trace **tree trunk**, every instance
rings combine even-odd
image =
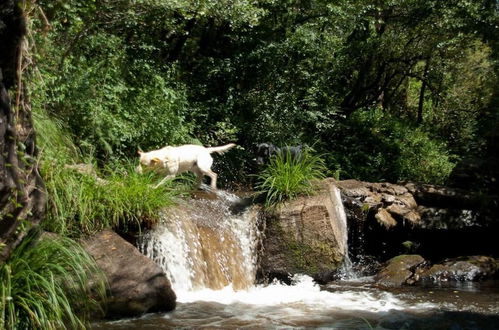
[[[29,104],[21,81],[22,47],[25,30],[25,21],[19,2],[14,0],[3,0],[0,6],[0,44],[2,48],[0,55],[0,266],[8,259],[14,249],[21,241],[29,230],[39,223],[45,211],[45,197],[44,186],[38,171],[36,157],[35,138]],[[12,104],[8,90],[12,90],[15,86],[16,104]]]

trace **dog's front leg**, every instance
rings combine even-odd
[[[168,175],[160,181],[155,187],[154,185],[154,189],[156,189],[163,184],[168,180],[174,178],[174,175]]]
[[[217,174],[213,172],[211,170],[206,173],[205,174],[210,177],[211,181],[211,189],[212,191],[216,191],[217,189]]]

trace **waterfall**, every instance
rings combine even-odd
[[[339,227],[341,234],[341,245],[343,246],[344,256],[343,263],[338,272],[341,279],[353,279],[357,277],[353,269],[353,265],[349,255],[348,242],[348,231],[347,218],[343,203],[342,202],[340,189],[334,185],[333,189],[334,201],[334,205],[335,211],[337,218]]]
[[[257,211],[251,208],[240,214],[233,214],[230,209],[231,205],[238,201],[238,197],[230,193],[219,191],[216,199],[211,200],[207,199],[191,200],[177,207],[167,209],[163,211],[159,225],[143,235],[138,244],[140,251],[160,265],[168,276],[175,292],[179,295],[183,293],[207,288],[215,290],[219,290],[230,285],[235,290],[247,289],[254,284],[256,269],[257,255],[255,250],[258,241],[257,222]]]
[[[238,215],[232,212],[232,206],[242,201],[237,196],[220,190],[214,199],[192,199],[174,207],[162,211],[160,224],[148,231],[139,239],[138,246],[141,252],[156,262],[165,272],[178,296],[185,296],[189,293],[206,289],[219,290],[230,287],[234,290],[246,290],[254,286],[257,263],[257,248],[261,235],[258,229],[258,211],[256,207],[250,207]],[[330,196],[331,224],[335,229],[338,248],[344,255],[344,264],[339,273],[341,279],[353,279],[352,264],[348,255],[348,241],[347,218],[341,199],[341,195],[338,187],[333,187]]]

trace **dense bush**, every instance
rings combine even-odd
[[[444,144],[433,138],[422,128],[405,120],[398,119],[391,114],[379,110],[361,110],[354,113],[342,130],[336,132],[332,152],[336,160],[341,166],[342,178],[359,178],[372,181],[388,181],[395,182],[401,180],[410,180],[429,183],[444,183],[455,165]]]
[[[462,1],[392,1],[388,2],[350,1],[334,4],[321,1],[304,2],[246,1],[156,1],[130,2],[126,0],[93,2],[39,0],[38,4],[45,15],[33,10],[37,45],[36,58],[40,74],[34,78],[34,85],[39,86],[33,98],[52,115],[64,121],[81,151],[95,156],[100,166],[110,158],[130,158],[138,147],[149,149],[169,144],[192,142],[208,145],[236,142],[246,150],[226,159],[230,164],[220,166],[222,176],[244,181],[245,171],[251,171],[252,145],[266,141],[281,144],[315,143],[319,152],[338,151],[339,156],[326,161],[330,170],[342,168],[347,176],[367,180],[410,180],[443,182],[449,171],[445,148],[453,153],[449,157],[457,159],[482,151],[486,132],[478,130],[480,118],[495,111],[497,105],[490,105],[497,80],[497,48],[495,28],[499,19],[496,10],[489,5]],[[407,128],[363,127],[354,113],[359,109],[373,110],[382,107],[393,124],[402,123]],[[418,164],[415,158],[435,157],[439,159],[426,159],[427,164]],[[364,119],[362,125],[380,125]],[[341,151],[343,143],[349,145],[349,152]],[[414,135],[397,133],[404,130],[414,131]],[[357,147],[353,143],[360,136],[364,136]],[[331,140],[332,133],[342,139]]]
[[[138,148],[151,149],[167,144],[180,143],[189,140],[190,127],[184,119],[188,111],[185,88],[176,78],[177,70],[174,65],[155,66],[146,59],[135,59],[127,57],[125,42],[113,34],[99,32],[85,37],[85,43],[77,43],[69,54],[65,53],[58,47],[54,47],[55,41],[46,36],[37,42],[44,47],[50,59],[40,63],[32,82],[35,108],[44,108],[49,115],[63,121],[79,149],[86,155],[90,155],[103,162],[107,160],[129,157],[135,154]]]

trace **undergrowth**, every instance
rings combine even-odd
[[[96,232],[105,228],[113,228],[125,231],[151,225],[159,220],[158,210],[174,203],[175,198],[182,192],[173,187],[173,181],[154,189],[153,187],[157,182],[157,178],[152,174],[136,174],[130,166],[106,171],[107,175],[103,175],[100,182],[94,176],[80,173],[70,168],[61,166],[56,168],[45,168],[43,172],[49,197],[47,218],[43,225],[44,229],[65,235],[74,236]]]
[[[99,310],[99,302],[104,299],[105,291],[105,283],[92,258],[73,240],[60,237],[44,237],[37,239],[37,235],[31,234],[16,249],[10,259],[0,267],[0,329],[85,329],[89,314]]]

